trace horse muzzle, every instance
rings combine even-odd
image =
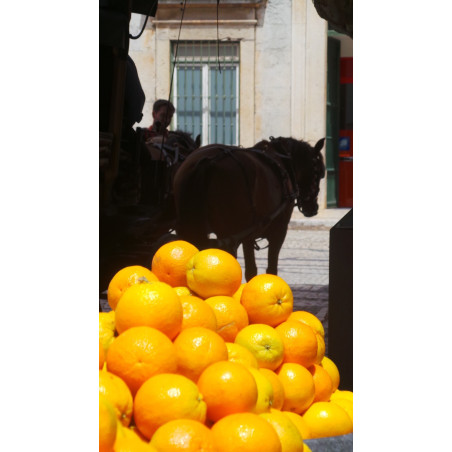
[[[309,207],[302,207],[298,206],[299,211],[306,217],[312,217],[318,214],[318,205],[315,206]]]

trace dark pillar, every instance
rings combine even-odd
[[[328,346],[329,356],[336,364],[340,373],[340,389],[353,391],[353,210],[350,210],[330,231],[329,286],[328,338]]]

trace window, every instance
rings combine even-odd
[[[217,41],[179,41],[176,60],[176,43],[172,42],[172,63],[175,67],[173,86],[173,102],[176,108],[174,119],[175,128],[191,133],[194,139],[200,133],[202,140],[202,144],[219,143],[229,145],[237,145],[239,141],[238,131],[239,117],[239,101],[238,97],[239,81],[239,42],[220,42],[217,48]]]

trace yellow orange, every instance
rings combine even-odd
[[[333,386],[333,392],[334,392],[338,389],[340,382],[340,376],[339,371],[336,365],[329,357],[325,356],[324,357],[321,362],[321,366],[327,371],[330,376],[332,380]]]
[[[138,265],[133,266],[129,266],[121,269],[114,275],[109,284],[107,291],[107,296],[108,302],[112,310],[115,310],[116,306],[124,291],[129,287],[136,284],[152,282],[153,281],[158,281],[157,277],[150,269]]]
[[[254,408],[256,404],[258,396],[257,386],[254,378],[248,368],[240,364],[228,361],[221,361],[211,365],[204,370],[198,380],[198,388],[204,399],[207,406],[207,418],[214,422],[232,413],[245,412],[251,412]]]
[[[288,284],[280,276],[269,274],[261,274],[254,277],[244,286],[240,301],[248,313],[249,320],[250,324],[266,324],[272,326],[276,326],[287,319],[293,310],[293,294]]]
[[[338,398],[333,401],[330,402],[338,405],[346,411],[353,423],[353,402],[350,400]]]
[[[312,438],[318,438],[342,435],[352,433],[353,429],[353,423],[346,411],[337,404],[330,402],[315,402],[307,409],[303,416],[311,432]]]
[[[159,427],[152,437],[150,444],[159,452],[175,452],[179,451],[194,452],[215,452],[213,441],[213,437],[210,429],[203,424],[197,421],[189,419],[176,419],[168,422]]]
[[[313,377],[315,389],[315,393],[314,402],[325,401],[329,401],[331,396],[333,392],[333,384],[331,378],[326,370],[320,365],[314,364],[307,369],[311,372]]]
[[[242,278],[242,271],[239,263],[235,257],[225,251],[218,249],[206,249],[197,253],[191,258],[187,264],[187,286],[202,298],[207,298],[220,295],[232,296],[240,286]]]
[[[238,333],[235,339],[235,343],[243,346],[249,350],[256,358],[259,366],[273,370],[277,369],[283,361],[284,355],[284,346],[282,338],[275,328],[265,324],[253,324],[245,327]]]
[[[305,367],[295,363],[285,363],[277,370],[277,374],[283,385],[285,394],[285,398],[282,410],[285,411],[290,411],[301,414],[312,404],[315,396],[315,387],[313,378],[310,372]]]
[[[312,452],[312,450],[305,442],[304,445],[303,452]]]
[[[281,410],[283,406],[285,397],[284,388],[281,381],[275,372],[269,369],[264,368],[260,368],[259,371],[265,376],[266,376],[272,385],[273,391],[273,399],[272,408],[279,410]]]
[[[206,299],[205,301],[213,310],[215,314],[217,322],[217,331],[223,338],[226,342],[233,342],[239,331],[249,324],[247,312],[243,306],[231,297],[227,296],[214,296]]]
[[[214,311],[211,306],[199,297],[191,295],[181,295],[180,298],[183,310],[183,317],[181,331],[191,327],[204,327],[212,330],[213,331],[217,331],[217,319]]]
[[[298,429],[290,419],[279,410],[272,409],[270,412],[260,414],[260,416],[269,422],[274,428],[277,433],[281,443],[282,448],[282,452],[299,452],[303,450],[303,439]]]
[[[313,314],[309,312],[305,311],[294,311],[289,315],[289,320],[296,320],[306,324],[306,325],[310,326],[318,333],[324,338],[325,333],[324,328],[320,320]]]
[[[123,426],[128,426],[130,423],[133,411],[133,398],[130,390],[124,381],[119,377],[112,373],[102,369],[99,373],[99,392],[105,395],[108,400],[110,401],[114,408],[118,419]]]
[[[314,364],[317,356],[318,344],[315,332],[312,328],[300,322],[293,320],[290,320],[283,322],[275,328],[282,338],[284,346],[284,354],[283,363],[296,363],[306,367]]]
[[[168,284],[173,287],[182,286],[186,286],[187,282],[186,275],[186,267],[189,260],[199,251],[195,246],[188,242],[181,240],[176,240],[165,244],[159,248],[153,257],[151,268],[152,272],[157,276],[159,280]]]
[[[348,390],[340,390],[338,389],[332,393],[330,400],[332,401],[338,398],[350,400],[353,402],[353,392]]]
[[[182,326],[183,310],[181,302],[174,289],[167,284],[162,282],[151,282],[153,283],[137,284],[129,287],[123,294],[116,307],[115,313],[116,319],[116,329],[120,335],[129,328],[139,326],[146,326],[155,328],[167,335],[172,340],[179,332]]]
[[[104,365],[105,359],[105,354],[103,346],[101,342],[99,340],[99,369],[102,369]]]
[[[273,388],[272,384],[268,378],[262,373],[258,369],[250,367],[248,369],[254,377],[256,383],[258,394],[257,401],[253,410],[253,412],[257,414],[267,412],[269,412],[273,404]]]
[[[134,401],[134,411],[133,415],[135,423],[142,434],[146,437],[150,439],[156,430],[167,422],[178,419],[191,419],[204,423],[206,418],[206,404],[203,400],[203,397],[194,382],[184,376],[176,374],[159,374],[150,378],[141,386],[136,395]]]
[[[317,349],[317,353],[316,357],[315,364],[321,364],[322,361],[324,357],[326,347],[324,338],[318,333],[316,332],[317,345],[318,345]]]
[[[176,353],[178,365],[178,373],[179,373],[196,382],[203,371],[210,365],[219,361],[224,361],[228,359],[228,353],[226,344],[223,338],[215,332],[209,329],[202,327],[192,327],[183,330],[173,342],[176,349]]]
[[[259,367],[257,360],[253,354],[246,348],[241,345],[231,342],[226,342],[228,353],[228,360],[230,361],[239,363],[248,366],[253,367],[257,369]]]
[[[273,426],[260,416],[252,413],[236,413],[224,417],[213,425],[211,430],[217,452],[255,452],[259,451],[274,452],[281,452],[281,442]]]
[[[289,417],[290,421],[291,420],[298,430],[303,439],[304,440],[309,439],[311,438],[311,434],[309,430],[308,426],[306,422],[301,415],[298,414],[294,412],[286,411],[282,411],[283,414]]]
[[[140,386],[149,378],[157,374],[167,372],[176,372],[177,366],[176,348],[167,336],[161,332],[151,327],[134,327],[127,330],[117,337],[110,347],[107,356],[107,366],[108,370],[123,379],[131,391],[133,396]]]
[[[103,394],[99,393],[99,452],[112,452],[116,436],[117,428],[117,418],[113,407]]]
[[[241,295],[243,291],[243,289],[246,284],[247,283],[242,283],[237,290],[233,295],[232,297],[237,301],[240,302],[241,298]]]
[[[116,435],[116,439],[114,445],[113,452],[159,452],[146,441],[140,438],[137,433],[129,428],[125,427],[118,423],[118,427]]]
[[[114,310],[109,312],[99,312],[99,339],[104,349],[105,354],[107,352],[109,347],[113,341],[115,336],[115,314]]]
[[[186,295],[188,296],[193,295],[193,294],[188,287],[184,286],[177,286],[179,287],[174,287],[174,289],[176,292],[180,297]]]

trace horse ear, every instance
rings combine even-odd
[[[195,140],[195,142],[198,148],[199,146],[200,148],[201,142],[201,136],[202,135],[198,134]]]
[[[325,139],[326,138],[321,138],[316,144],[314,148],[314,150],[318,153],[320,152],[324,145]]]

